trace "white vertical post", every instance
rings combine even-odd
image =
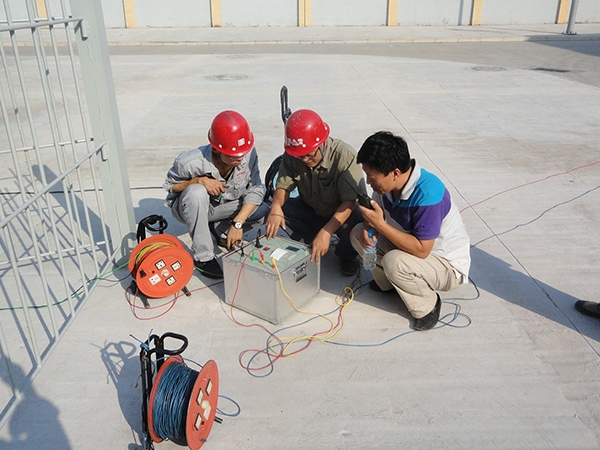
[[[107,210],[106,217],[112,243],[111,251],[118,260],[125,256],[128,256],[135,238],[135,224],[124,147],[118,113],[101,2],[94,0],[71,0],[72,16],[83,19],[76,29],[78,47],[85,94],[89,112],[95,146],[106,143],[99,163],[104,197]]]
[[[570,35],[575,34],[577,33],[573,31],[575,23],[577,11],[579,0],[572,0],[569,16],[567,27],[565,34],[569,34]]]

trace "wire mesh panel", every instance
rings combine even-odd
[[[0,0],[0,115],[5,133],[0,133],[0,293],[0,378],[0,427],[10,414],[25,388],[35,375],[89,293],[94,281],[108,265],[122,243],[124,232],[133,229],[131,212],[124,228],[113,226],[118,210],[132,210],[128,185],[115,183],[122,191],[115,195],[113,179],[126,180],[125,167],[116,165],[114,157],[109,165],[107,135],[113,137],[110,147],[113,154],[123,149],[119,147],[120,129],[105,130],[115,123],[95,123],[99,114],[89,114],[88,104],[115,104],[111,77],[105,73],[91,82],[84,77],[103,67],[84,67],[79,55],[90,43],[82,44],[83,40],[93,39],[86,30],[91,22],[103,24],[101,17],[83,19],[71,16],[70,5],[64,0]],[[85,86],[104,83],[114,98],[100,99]],[[87,4],[95,0],[76,0]],[[123,204],[113,205],[117,198]]]

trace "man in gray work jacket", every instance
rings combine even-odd
[[[163,186],[168,192],[167,203],[176,219],[187,225],[192,241],[192,251],[196,268],[207,277],[217,279],[223,278],[223,272],[214,255],[214,246],[209,228],[209,222],[226,222],[226,227],[222,230],[226,235],[225,244],[227,248],[240,244],[245,226],[263,219],[270,207],[263,202],[265,187],[261,180],[256,149],[254,147],[254,137],[245,118],[240,113],[228,110],[220,113],[215,117],[208,133],[209,144],[180,154],[169,171]]]

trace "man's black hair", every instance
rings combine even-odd
[[[397,168],[404,174],[411,168],[412,164],[407,143],[403,138],[388,131],[380,131],[368,137],[362,145],[357,155],[357,163],[363,164],[376,171],[386,175]]]

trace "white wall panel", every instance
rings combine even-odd
[[[147,27],[211,27],[210,4],[210,0],[135,0],[135,8],[136,24],[138,28]]]
[[[578,9],[576,17],[576,21],[582,23],[596,23],[600,22],[600,0],[580,0],[578,5]]]
[[[311,26],[378,26],[386,24],[387,14],[387,0],[311,0]]]
[[[125,28],[125,18],[123,4],[123,0],[102,0],[102,5],[104,17],[105,24],[107,28]]]
[[[418,1],[410,0],[399,0],[398,5],[398,25],[405,25],[409,26],[420,25],[432,25],[436,26],[445,25],[468,25],[470,22],[472,0],[422,0]]]
[[[518,24],[536,24],[555,23],[559,1],[555,0],[485,0],[483,4],[481,18],[481,25]]]
[[[237,0],[221,0],[221,14],[222,26],[236,26],[240,27],[255,26],[291,26],[293,27],[298,25],[298,4],[297,0],[247,0],[243,1]]]

